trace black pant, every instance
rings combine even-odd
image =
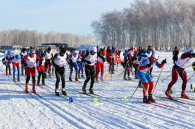
[[[6,71],[7,73],[9,68],[9,73],[11,73],[11,71],[10,64],[7,64],[6,67]]]
[[[124,72],[124,76],[126,76],[126,73],[129,77],[130,73],[128,63],[122,63],[123,68],[124,66],[125,71]]]
[[[51,71],[50,73],[51,69],[51,60],[50,59],[46,59],[45,62],[45,75],[47,75],[47,69],[48,67],[47,66],[49,65],[49,71],[48,69],[49,75],[50,77],[51,75]]]
[[[29,82],[30,78],[31,77],[27,76],[26,83],[27,85]],[[35,76],[33,76],[32,78],[34,85],[35,83]]]
[[[39,86],[40,82],[40,78],[42,74],[42,83],[44,86],[45,82],[45,77],[44,72],[42,72],[38,71],[39,74],[38,77],[37,83]]]
[[[25,75],[26,73],[26,66],[23,60],[21,60],[21,72],[23,76],[24,74],[24,69],[25,71]]]
[[[55,68],[56,80],[56,89],[60,88],[59,87],[60,78],[61,76],[62,84],[62,88],[65,88],[65,72],[63,71],[65,71],[64,67],[58,67],[60,68]]]
[[[90,79],[91,79],[91,82],[90,89],[92,89],[94,84],[95,73],[95,69],[94,65],[92,66],[86,65],[85,68],[86,80],[84,82],[84,86],[85,88],[87,84]]]

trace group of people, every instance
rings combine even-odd
[[[10,65],[12,61],[13,67],[13,79],[15,82],[15,72],[17,67],[18,75],[18,81],[20,81],[20,62],[21,60],[22,70],[21,68],[22,75],[25,73],[27,77],[26,80],[26,88],[25,90],[28,94],[28,84],[30,79],[30,75],[32,75],[33,85],[33,92],[37,93],[36,92],[35,87],[35,77],[36,69],[37,67],[38,75],[37,83],[39,86],[41,75],[42,77],[42,84],[45,85],[45,78],[47,78],[46,73],[49,73],[49,77],[51,77],[51,66],[53,66],[55,70],[56,80],[55,89],[55,93],[58,97],[60,94],[59,90],[59,86],[60,78],[62,81],[62,94],[67,95],[65,88],[65,67],[67,62],[70,68],[69,81],[73,81],[72,80],[73,67],[75,70],[75,81],[79,81],[78,79],[84,78],[83,71],[85,71],[86,77],[82,89],[83,93],[87,93],[86,88],[87,83],[91,80],[89,91],[90,94],[94,94],[93,88],[95,80],[97,83],[100,71],[101,73],[100,81],[103,81],[104,71],[104,63],[107,59],[109,66],[109,73],[114,75],[115,65],[116,63],[117,67],[120,63],[124,68],[124,80],[131,80],[130,73],[134,74],[136,79],[139,79],[139,86],[142,87],[143,85],[143,102],[148,103],[155,102],[152,96],[154,88],[154,83],[152,77],[152,69],[155,64],[158,68],[162,68],[167,62],[165,58],[161,63],[157,62],[159,57],[155,51],[152,46],[148,46],[147,50],[143,50],[140,46],[137,50],[133,46],[128,49],[127,48],[123,54],[119,50],[114,47],[107,47],[107,51],[105,48],[101,48],[97,47],[93,47],[88,51],[72,49],[69,54],[65,48],[61,48],[59,52],[53,55],[50,47],[44,52],[39,53],[31,49],[27,53],[25,48],[21,51],[20,55],[16,55],[12,57],[9,54],[2,60],[6,67],[6,73],[8,76],[8,68],[10,76],[11,74]],[[182,88],[181,97],[188,98],[185,92],[187,80],[187,75],[185,69],[190,62],[192,58],[195,58],[195,50],[190,51],[182,54],[180,58],[178,59],[179,50],[176,47],[173,54],[174,65],[172,71],[172,80],[169,84],[165,94],[169,98],[171,99],[170,90],[177,80],[179,74],[183,81]],[[195,71],[195,63],[193,63],[192,66]],[[135,71],[133,73],[133,67]],[[122,55],[123,57],[119,57]],[[123,60],[120,59],[123,58]]]

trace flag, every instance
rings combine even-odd
[[[170,91],[170,94],[174,93],[173,92],[172,88]]]
[[[126,99],[126,92],[124,97],[122,97],[125,101]]]
[[[99,103],[97,101],[97,96],[94,101],[95,104]]]
[[[105,78],[109,77],[109,73],[107,73],[105,77]]]
[[[118,77],[122,78],[124,76],[121,75]]]
[[[69,103],[75,102],[73,101],[75,100],[71,97],[69,97]]]

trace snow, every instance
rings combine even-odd
[[[156,96],[163,96],[168,84],[171,80],[171,76],[162,82],[160,81],[167,77],[171,72],[173,64],[171,52],[161,52],[157,51],[159,58],[159,62],[166,58],[168,63],[164,67],[161,75],[153,95],[156,101],[170,106],[165,109],[153,105],[142,103],[143,94],[142,88],[138,88],[130,102],[129,99],[137,87],[138,82],[137,78],[132,81],[125,81],[119,77],[123,70],[122,65],[116,68],[115,74],[109,76],[109,78],[105,78],[105,81],[111,84],[101,83],[94,83],[94,92],[105,97],[97,97],[98,104],[93,103],[95,98],[80,94],[75,91],[80,91],[83,85],[84,79],[79,80],[83,83],[70,82],[68,81],[69,73],[68,65],[66,68],[66,91],[68,95],[75,99],[75,101],[69,105],[68,97],[61,98],[54,95],[55,83],[55,76],[52,76],[52,79],[47,79],[45,83],[49,86],[41,88],[36,86],[37,93],[43,97],[41,98],[32,93],[32,97],[24,92],[25,84],[25,77],[21,76],[21,84],[16,84],[12,81],[12,77],[5,76],[5,67],[0,62],[0,83],[1,87],[0,96],[0,128],[66,128],[70,129],[79,128],[142,128],[194,128],[195,124],[195,111],[193,106],[155,97]],[[180,97],[182,81],[179,76],[177,83],[172,88],[174,92],[171,96]],[[194,92],[190,93],[190,84],[195,85],[193,77],[187,84],[186,93],[189,97],[195,99]],[[155,85],[161,70],[155,66],[153,70],[154,83]],[[192,67],[186,68],[188,78],[193,72]],[[105,69],[105,75],[108,70],[108,65],[106,62]],[[29,84],[29,89],[32,89],[32,78]],[[127,98],[125,101],[122,97],[127,93]],[[88,83],[87,88],[89,88],[90,83]],[[2,59],[3,55],[2,53],[0,59]],[[130,76],[134,79],[134,75]],[[75,75],[73,74],[73,80]]]

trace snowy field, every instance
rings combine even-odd
[[[85,79],[79,79],[82,83],[70,82],[68,81],[69,73],[68,65],[66,68],[66,91],[68,95],[75,99],[75,101],[69,105],[68,97],[63,98],[55,96],[54,92],[55,86],[55,76],[52,76],[52,79],[47,79],[45,83],[49,86],[41,88],[36,86],[37,93],[43,97],[41,98],[34,94],[30,95],[24,92],[25,86],[25,77],[21,75],[21,83],[16,84],[12,81],[12,77],[5,76],[5,65],[4,67],[0,61],[0,110],[0,128],[25,128],[23,129],[32,128],[65,128],[69,129],[80,128],[95,128],[99,129],[106,128],[115,128],[113,129],[122,128],[166,128],[195,128],[195,104],[192,100],[193,105],[180,103],[156,97],[155,96],[166,96],[164,94],[168,84],[171,80],[171,76],[162,82],[160,81],[167,77],[171,72],[173,64],[171,52],[157,52],[160,57],[159,62],[166,58],[168,63],[164,67],[160,78],[153,94],[155,100],[163,105],[158,106],[142,103],[143,95],[142,88],[138,88],[130,102],[129,100],[137,86],[138,82],[132,74],[133,81],[125,81],[119,77],[123,70],[122,66],[115,68],[116,70],[111,79],[111,75],[104,80],[110,84],[104,83],[94,83],[94,92],[102,96],[97,98],[98,104],[94,103],[95,98],[78,93],[77,91],[81,91],[84,80]],[[177,82],[173,87],[173,92],[172,96],[180,98],[182,82],[180,76]],[[195,85],[194,80],[195,76],[187,83],[186,93],[189,97],[195,99],[195,92],[190,93],[190,84]],[[154,83],[155,85],[161,70],[155,66],[153,70]],[[186,68],[188,78],[193,72],[192,67]],[[108,64],[106,63],[105,75],[108,71]],[[32,78],[29,85],[30,90],[32,87]],[[127,96],[126,100],[123,99],[125,92]],[[90,87],[88,82],[87,89]],[[0,57],[2,60],[3,53]],[[75,72],[72,77],[74,78]],[[60,86],[61,88],[61,81]]]

